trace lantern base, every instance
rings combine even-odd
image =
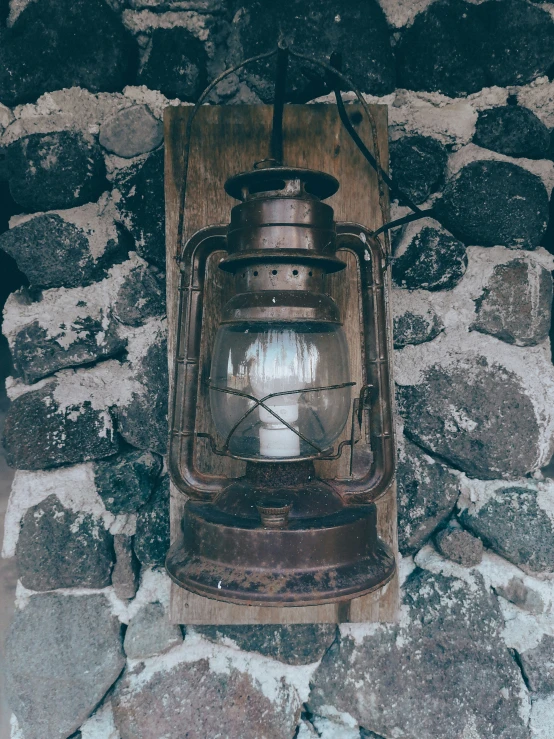
[[[183,539],[174,543],[167,556],[166,567],[171,578],[180,586],[202,596],[241,605],[284,607],[317,605],[348,600],[367,594],[385,585],[393,576],[396,568],[394,556],[390,548],[378,538],[376,528],[376,508],[373,504],[347,506],[328,485],[317,479],[302,489],[279,490],[280,503],[285,502],[290,510],[290,519],[277,520],[277,527],[263,527],[259,511],[269,510],[258,504],[247,505],[247,501],[261,500],[260,490],[240,481],[231,485],[215,503],[187,502],[183,519]],[[322,514],[314,515],[314,508],[322,508]]]

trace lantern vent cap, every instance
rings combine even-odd
[[[232,197],[238,200],[243,201],[259,197],[311,197],[320,200],[324,200],[335,194],[339,188],[339,181],[334,177],[324,172],[296,167],[270,166],[237,174],[227,180],[225,184],[225,191]]]

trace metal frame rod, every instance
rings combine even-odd
[[[286,90],[287,72],[289,57],[289,50],[279,43],[277,54],[275,86],[272,129],[270,148],[270,158],[276,162],[280,167],[283,163],[283,116],[285,101]]]

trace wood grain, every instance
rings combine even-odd
[[[224,193],[223,184],[229,176],[252,168],[253,163],[268,156],[272,106],[203,106],[194,121],[187,187],[184,236],[186,240],[199,229],[209,225],[229,222],[231,208],[236,203]],[[336,109],[330,105],[285,106],[284,121],[284,149],[286,164],[323,170],[337,177],[341,184],[338,193],[327,201],[334,207],[336,220],[358,222],[372,230],[382,224],[376,175],[360,154],[341,125]],[[325,623],[390,621],[395,619],[398,600],[398,581],[396,576],[388,585],[373,593],[343,604],[289,608],[250,607],[227,604],[199,596],[172,584],[170,616],[173,623],[188,624]],[[175,256],[178,252],[177,235],[178,214],[183,182],[183,143],[190,107],[168,107],[165,112],[165,163],[168,342],[170,377],[172,383],[179,272]],[[360,292],[357,266],[351,254],[338,253],[347,262],[347,269],[328,279],[328,289],[339,305],[349,339],[352,378],[361,384],[361,350],[358,321]],[[207,270],[205,305],[215,308],[206,312],[201,351],[201,368],[208,369],[215,328],[213,317],[228,297],[232,288],[229,277],[216,268],[222,253],[216,253],[211,257]],[[377,504],[379,535],[397,551],[396,522],[396,487],[394,483]],[[242,473],[243,463],[209,454],[204,444],[198,444],[197,461],[202,470],[234,477]],[[387,107],[369,106],[376,121],[382,161],[388,162]],[[186,498],[172,484],[171,493],[171,541],[180,538],[180,523]],[[215,432],[205,390],[199,385],[197,430]],[[349,462],[347,453],[339,461],[318,463],[318,473],[323,477],[344,477]],[[365,142],[371,142],[367,122],[354,124]],[[356,122],[359,117],[359,106],[353,104],[348,109]]]

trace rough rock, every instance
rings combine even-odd
[[[447,152],[444,146],[436,139],[425,136],[405,136],[390,143],[390,154],[391,174],[397,187],[415,203],[420,204],[427,200],[431,194],[440,189],[445,179],[447,160]]]
[[[123,600],[128,600],[135,597],[138,587],[138,583],[140,571],[140,564],[134,553],[132,545],[132,537],[124,534],[116,534],[113,539],[114,549],[116,559],[111,578],[115,593],[117,597]]]
[[[483,545],[480,540],[458,526],[449,524],[448,526],[437,533],[435,537],[435,543],[440,553],[444,556],[453,561],[466,567],[472,567],[477,565],[481,562],[483,553]]]
[[[162,462],[158,455],[145,451],[128,451],[119,455],[103,460],[99,460],[94,463],[94,474],[97,491],[102,498],[106,509],[116,515],[126,513],[136,513],[148,500],[151,494],[153,485],[161,470]]]
[[[434,531],[450,514],[454,508],[459,494],[459,485],[457,477],[443,465],[430,457],[414,444],[405,440],[398,459],[397,472],[398,524],[399,548],[402,554],[412,554],[424,544]]]
[[[486,76],[482,65],[479,50],[481,28],[476,25],[474,6],[455,0],[451,2],[435,2],[424,12],[417,15],[412,25],[405,30],[396,49],[398,69],[398,85],[405,89],[436,91],[454,97],[475,92],[486,86]]]
[[[143,263],[136,266],[126,277],[119,290],[114,307],[114,312],[118,320],[126,325],[137,326],[143,323],[149,318],[155,316],[164,316],[166,308],[166,290],[164,274],[154,267]]]
[[[545,609],[545,604],[540,594],[527,586],[522,579],[514,576],[504,585],[499,585],[494,588],[496,593],[518,607],[535,615],[543,613]]]
[[[167,419],[168,377],[166,336],[158,335],[134,368],[136,378],[141,383],[142,391],[133,393],[129,403],[117,409],[120,435],[130,444],[141,449],[146,449],[162,454],[166,453],[168,432]]]
[[[141,659],[165,652],[184,641],[179,625],[170,624],[164,606],[160,603],[151,603],[143,606],[131,620],[125,635],[124,648],[128,659]]]
[[[182,647],[176,647],[167,654],[139,664],[126,672],[116,687],[112,700],[115,722],[122,739],[148,739],[162,736],[166,739],[204,739],[217,736],[223,739],[280,739],[293,736],[300,717],[301,703],[295,688],[288,683],[281,668],[278,675],[273,665],[261,663],[254,675],[250,673],[243,660],[234,650],[191,643],[188,650],[186,641]],[[207,710],[199,710],[199,706],[205,706]]]
[[[461,498],[459,519],[463,526],[482,539],[486,546],[529,573],[554,572],[554,507],[552,503],[554,488],[550,487],[544,488],[538,483],[521,485],[505,483],[488,486],[483,482],[480,494],[476,502]]]
[[[424,289],[432,291],[451,289],[459,283],[467,268],[466,246],[434,222],[433,225],[414,226],[406,229],[396,250],[392,268],[393,281],[399,286],[410,289]]]
[[[136,164],[119,172],[114,181],[114,187],[120,196],[117,205],[121,220],[135,238],[136,249],[140,256],[162,269],[165,269],[165,211],[164,188],[164,156],[162,148],[149,156],[144,163]]]
[[[414,23],[403,33],[397,51],[399,86],[409,89],[441,92],[452,97],[473,93],[484,87],[492,86],[523,85],[546,73],[551,65],[554,52],[554,23],[550,15],[534,5],[518,0],[507,0],[501,3],[493,0],[478,5],[455,0],[448,2],[434,3],[424,12],[416,16]]]
[[[484,56],[484,64],[488,77],[487,84],[493,86],[524,85],[547,73],[551,67],[554,56],[554,21],[549,13],[533,4],[517,0],[505,0],[501,3],[492,0],[476,7],[475,12],[477,19],[487,32],[483,41],[482,52]],[[471,45],[471,36],[467,41]]]
[[[82,133],[71,131],[62,131],[45,134],[33,134],[20,138],[7,147],[7,164],[9,175],[10,192],[14,200],[28,212],[51,210],[59,208],[71,208],[97,199],[107,187],[104,160],[99,147],[91,138],[87,140]]]
[[[31,590],[42,591],[71,587],[100,588],[108,586],[114,561],[113,538],[105,529],[102,520],[85,513],[76,513],[64,507],[55,495],[51,495],[39,504],[29,508],[23,519],[16,552],[19,575],[23,586]]]
[[[443,322],[434,309],[428,298],[421,292],[409,292],[402,290],[395,290],[392,301],[393,317],[393,328],[394,348],[401,348],[409,344],[419,344],[430,341],[441,333],[444,328]]]
[[[513,248],[533,249],[538,246],[548,223],[549,204],[547,191],[541,179],[527,170],[508,162],[498,161],[475,161],[463,167],[455,177],[447,183],[442,200],[437,205],[443,223],[459,238],[467,244],[486,246],[502,245]]]
[[[50,291],[52,300],[45,300],[43,295],[29,305],[28,316],[38,316],[9,335],[15,372],[29,384],[66,367],[74,367],[117,355],[126,347],[126,339],[118,334],[118,326],[111,313],[110,309],[103,305],[90,305],[81,299],[81,291],[72,298],[69,291]],[[10,314],[17,313],[17,308],[29,301],[25,290],[10,297]]]
[[[398,386],[397,393],[399,411],[404,420],[406,435],[424,449],[442,458],[448,463],[472,476],[487,479],[522,476],[535,469],[542,432],[531,400],[517,375],[502,365],[490,363],[483,354],[462,354],[446,366],[435,364],[424,370],[420,384]]]
[[[164,564],[170,541],[170,530],[169,507],[170,498],[169,487],[169,476],[164,476],[159,483],[150,500],[140,511],[137,518],[136,531],[134,539],[134,549],[137,557],[143,565],[151,566]]]
[[[519,655],[520,662],[525,679],[528,686],[531,691],[541,694],[549,694],[554,693],[554,637],[545,633],[539,643],[535,648],[527,650]]]
[[[110,92],[120,90],[127,84],[132,83],[137,59],[137,45],[108,4],[100,0],[43,0],[27,4],[11,28],[3,31],[0,55],[0,101],[9,106],[34,100],[45,92],[78,86],[86,88],[94,92],[102,90]]]
[[[535,345],[546,339],[550,330],[552,301],[553,297],[552,277],[549,271],[536,262],[520,259],[516,259],[505,264],[497,265],[481,296],[476,302],[476,319],[470,328],[486,334],[490,334],[511,344],[522,346]]]
[[[479,146],[513,157],[522,157],[537,159],[547,158],[550,144],[550,134],[548,129],[544,124],[533,112],[526,108],[514,105],[507,105],[481,111],[478,118],[473,142]]]
[[[236,50],[237,61],[271,50],[281,37],[290,47],[308,56],[328,63],[332,54],[341,54],[344,72],[362,92],[378,95],[384,95],[393,91],[395,86],[395,72],[389,32],[383,12],[376,1],[368,0],[361,5],[357,3],[338,3],[334,0],[289,0],[279,3],[267,3],[262,0],[245,0],[237,4],[231,34],[231,47]],[[304,65],[290,65],[288,80],[288,95],[295,102],[304,102],[324,93],[327,89],[324,70]],[[245,76],[248,83],[266,103],[272,100],[275,61],[271,60],[250,67]]]
[[[139,83],[152,89],[161,91],[168,98],[178,98],[185,101],[195,101],[208,83],[207,66],[208,58],[204,44],[188,30],[180,27],[174,28],[155,28],[151,35],[151,48],[148,56],[139,74]]]
[[[44,288],[66,287],[71,288],[89,284],[106,276],[107,267],[126,258],[131,239],[110,218],[105,221],[91,212],[89,217],[85,214],[82,228],[56,214],[46,214],[37,216],[16,226],[0,235],[0,248],[15,259],[18,267],[27,277],[31,285]],[[89,206],[83,206],[87,210],[91,210]]]
[[[286,626],[264,625],[216,626],[194,626],[195,631],[211,641],[228,644],[231,639],[241,650],[258,653],[291,665],[300,665],[314,663],[320,660],[336,638],[336,626],[332,624],[296,624]]]
[[[131,158],[151,151],[159,146],[163,140],[163,123],[154,117],[145,105],[136,105],[122,110],[104,122],[100,128],[99,139],[101,146],[110,152],[124,158]]]
[[[478,574],[468,582],[416,569],[405,582],[401,623],[395,625],[379,626],[360,642],[346,635],[327,653],[312,679],[313,688],[308,704],[309,711],[316,716],[332,711],[335,716],[347,714],[358,724],[378,735],[454,739],[470,735],[495,739],[529,739],[524,710],[521,675],[502,639],[503,619],[497,603]]]
[[[61,407],[54,396],[56,383],[52,382],[41,388],[21,395],[11,403],[6,419],[4,431],[4,443],[8,465],[19,469],[36,470],[111,456],[118,451],[119,443],[114,431],[112,418],[107,410],[96,410],[88,401]]]
[[[8,699],[26,739],[64,739],[74,732],[91,713],[117,678],[125,663],[121,646],[120,623],[111,613],[107,600],[103,595],[69,596],[50,593],[31,597],[25,608],[16,611],[6,644],[7,679]]]

